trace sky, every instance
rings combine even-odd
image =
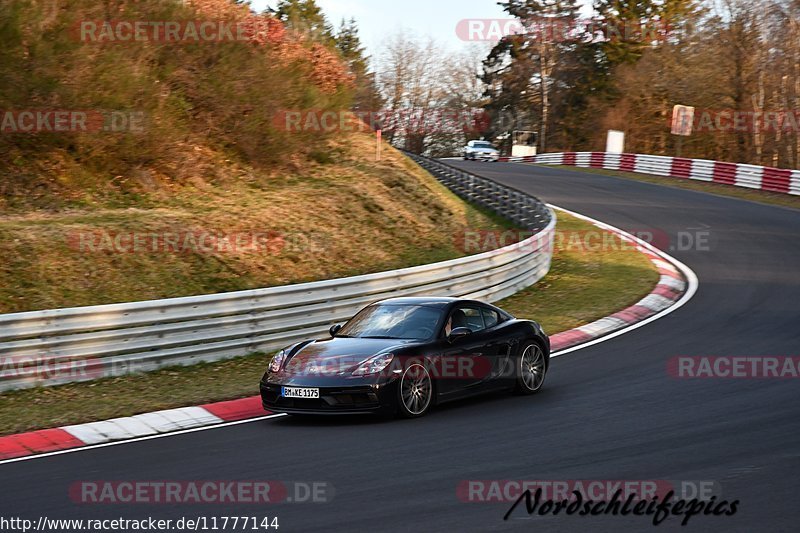
[[[384,38],[400,31],[409,31],[420,37],[432,37],[444,47],[455,51],[467,46],[468,42],[459,39],[455,31],[459,21],[466,19],[505,19],[509,17],[494,0],[316,0],[329,19],[337,28],[342,18],[348,19],[352,17],[356,19],[362,41],[366,47],[369,55],[379,56]],[[268,6],[273,7],[277,4],[277,0],[251,0],[251,6],[259,12]],[[488,21],[485,27],[489,28]]]

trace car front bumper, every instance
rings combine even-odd
[[[307,414],[344,414],[393,413],[396,408],[398,379],[374,383],[354,383],[350,385],[335,383],[327,384],[313,383],[297,383],[296,379],[287,382],[265,375],[260,384],[260,392],[264,409],[274,413]],[[285,386],[320,388],[320,397],[316,399],[304,398],[286,398],[281,395],[281,389]]]

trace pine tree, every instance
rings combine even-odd
[[[335,44],[333,28],[327,20],[322,10],[314,0],[280,0],[272,13],[291,30],[302,34],[311,40],[329,46]]]
[[[342,20],[339,30],[335,37],[335,45],[345,63],[354,77],[356,86],[356,92],[353,99],[353,110],[377,110],[383,103],[376,85],[375,74],[369,69],[369,59],[359,37],[356,21],[352,17],[349,21]]]

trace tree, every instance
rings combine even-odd
[[[435,112],[442,93],[439,82],[441,65],[436,43],[431,39],[421,40],[406,32],[400,31],[387,40],[381,59],[378,80],[382,95],[386,101],[387,111],[391,117],[391,123],[387,125],[387,138],[391,143],[402,146],[407,150],[417,153],[423,153],[426,148],[426,139],[429,131],[424,124],[425,120]]]
[[[280,0],[273,12],[275,16],[285,24],[287,28],[303,35],[308,39],[329,46],[335,45],[333,29],[327,20],[321,8],[316,4],[315,0]]]
[[[335,37],[336,47],[355,80],[356,90],[353,100],[353,109],[374,111],[381,107],[382,99],[377,87],[375,74],[370,70],[369,63],[370,59],[362,45],[358,32],[358,28],[355,19],[352,18],[348,21],[342,20],[339,30]]]
[[[387,139],[395,145],[416,153],[424,153],[434,156],[450,156],[460,150],[468,138],[473,138],[484,127],[480,107],[483,102],[483,87],[478,77],[484,51],[481,47],[472,47],[460,53],[447,52],[447,60],[443,62],[441,49],[437,43],[430,39],[421,39],[407,32],[398,32],[389,38],[380,57],[378,72],[378,85],[385,100],[390,121],[386,129]]]
[[[680,53],[658,55],[663,46],[677,46],[690,31],[687,21],[694,21],[698,12],[697,0],[595,0],[596,17],[587,20],[579,18],[579,3],[574,0],[509,0],[502,4],[509,14],[519,19],[526,31],[520,34],[507,36],[498,43],[486,59],[484,76],[491,109],[502,116],[510,115],[515,119],[495,126],[508,128],[509,123],[520,129],[539,129],[539,151],[547,151],[555,147],[563,149],[602,149],[604,129],[609,123],[623,124],[626,131],[639,126],[626,120],[627,109],[638,114],[640,105],[645,108],[646,125],[658,121],[658,129],[649,130],[653,142],[665,150],[669,139],[663,130],[665,110],[668,106],[666,86],[680,80],[657,74],[651,80],[635,79],[646,87],[624,87],[629,93],[638,94],[658,87],[661,92],[642,96],[642,101],[634,101],[619,85],[633,81],[638,63],[647,54],[656,66],[659,59],[680,63]]]
[[[504,37],[494,48],[486,60],[483,80],[489,86],[488,94],[492,99],[493,111],[501,115],[516,111],[516,118],[537,125],[539,136],[539,151],[547,151],[548,133],[551,119],[552,93],[564,83],[558,79],[569,70],[566,65],[574,55],[581,38],[581,31],[578,19],[580,6],[577,0],[510,0],[501,4],[508,14],[519,20],[525,29],[522,33]],[[529,129],[522,124],[522,129]]]
[[[473,43],[460,52],[450,54],[447,62],[443,65],[438,82],[441,87],[441,109],[454,119],[452,123],[442,120],[442,127],[433,132],[429,137],[428,150],[433,156],[449,156],[460,151],[467,141],[486,135],[489,124],[488,117],[483,109],[486,102],[484,95],[485,87],[480,78],[484,59],[489,50],[481,43]]]

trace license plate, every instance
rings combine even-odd
[[[281,395],[287,398],[303,398],[318,399],[320,396],[320,392],[318,388],[303,388],[287,387],[283,387]]]

